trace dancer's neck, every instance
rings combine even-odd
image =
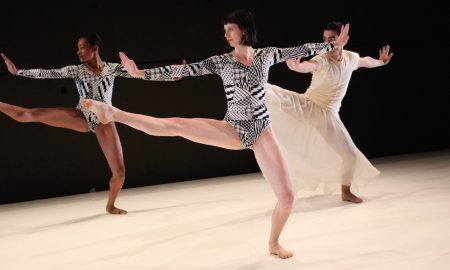
[[[242,63],[247,65],[251,65],[252,61],[253,63],[254,55],[255,53],[253,48],[250,46],[236,46],[232,52],[231,53],[233,56],[234,57]]]
[[[339,49],[335,49],[332,51],[331,51],[329,55],[333,60],[338,61],[342,61],[343,55],[343,49],[341,48]]]
[[[86,66],[95,73],[98,74],[102,72],[104,65],[104,63],[98,54],[93,59],[89,61],[84,63],[85,65]]]

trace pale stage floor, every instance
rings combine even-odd
[[[270,215],[276,199],[260,174],[252,174],[201,180],[124,190],[120,195],[118,206],[128,209],[130,214],[123,216],[114,216],[103,213],[107,193],[99,192],[67,197],[4,205],[0,205],[0,270],[29,269],[56,269],[60,270],[81,269],[175,269],[216,270],[225,269],[265,269],[269,270],[286,269],[377,269],[434,269],[450,269],[450,150],[378,159],[372,161],[382,174],[359,192],[366,201],[359,205],[342,202],[339,195],[322,195],[317,192],[298,192],[292,215],[282,236],[281,243],[296,254],[292,259],[282,260],[268,254],[267,244],[270,226]]]

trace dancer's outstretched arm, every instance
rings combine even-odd
[[[393,55],[392,51],[391,53],[389,52],[390,48],[390,46],[388,45],[383,47],[383,48],[379,50],[379,58],[375,59],[369,56],[359,58],[358,67],[371,68],[382,66],[388,64]]]
[[[132,76],[126,69],[122,64],[121,64],[117,66],[115,71],[117,75],[118,76],[128,78],[139,78],[144,79],[144,77],[136,76]],[[153,80],[160,81],[174,81],[179,80],[182,78],[180,77],[173,77],[175,78],[167,77],[158,77],[153,79]],[[186,65],[186,60],[183,59],[181,65]],[[134,60],[133,62],[134,66],[137,66],[134,64]],[[137,69],[137,67],[134,67],[135,68]]]
[[[40,79],[51,79],[70,78],[74,78],[77,74],[77,67],[72,65],[73,66],[67,66],[63,68],[59,69],[52,69],[48,70],[44,69],[31,69],[27,70],[21,69],[17,69],[13,62],[5,55],[2,52],[1,55],[7,67],[9,72],[14,75]]]
[[[185,62],[181,65],[172,65],[161,67],[149,69],[139,69],[133,60],[129,58],[122,52],[120,52],[119,55],[121,59],[121,62],[126,71],[134,77],[141,78],[147,80],[160,80],[178,78],[189,76],[198,76],[210,74],[219,74],[222,65],[221,56],[214,56],[200,62],[189,64],[185,64]]]
[[[288,59],[286,62],[288,68],[294,71],[301,73],[310,73],[314,72],[317,68],[317,64],[315,62],[311,61],[305,61],[301,62],[300,59]]]

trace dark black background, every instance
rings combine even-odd
[[[259,42],[256,47],[274,46],[285,47],[321,41],[323,24],[333,20],[351,22],[350,41],[346,48],[358,52],[362,56],[377,57],[380,46],[389,44],[395,54],[389,65],[378,69],[361,69],[354,73],[340,113],[342,119],[358,147],[370,158],[450,148],[450,97],[448,84],[450,39],[448,13],[443,6],[420,4],[394,7],[379,1],[360,2],[356,5],[337,1],[300,1],[294,6],[292,1],[204,1],[78,1],[57,3],[48,1],[2,3],[0,50],[10,57],[19,68],[57,68],[77,63],[76,42],[79,35],[88,32],[100,32],[104,43],[102,58],[107,61],[118,62],[118,51],[123,50],[143,67],[152,67],[179,62],[184,58],[191,62],[228,51],[223,36],[222,16],[237,8],[246,8],[253,12],[257,23]],[[82,134],[35,123],[25,124],[17,123],[0,113],[0,203],[4,203],[75,194],[108,189],[109,169],[94,135],[90,133]],[[117,125],[124,149],[127,174],[125,188],[196,179],[255,172],[259,170],[251,151],[229,151],[193,143],[181,138],[151,137],[122,125]],[[219,76],[205,76],[198,78],[186,78],[179,82],[152,82],[120,78],[116,80],[113,101],[115,106],[133,112],[163,117],[203,117],[222,119],[226,108],[222,84]],[[72,80],[36,80],[11,76],[4,65],[0,65],[0,101],[27,107],[74,107],[79,99]],[[282,63],[271,68],[269,82],[302,93],[309,86],[310,75],[293,73]]]

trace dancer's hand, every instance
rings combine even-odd
[[[183,59],[181,65],[186,65],[186,63],[187,63],[185,59]],[[182,79],[182,77],[175,77],[174,79],[177,81]]]
[[[301,64],[300,60],[302,59],[299,58],[295,59],[294,58],[286,60],[286,63],[289,69],[294,70],[298,69],[300,66],[300,62]]]
[[[140,78],[144,78],[145,74],[144,70],[139,70],[137,67],[137,66],[133,60],[128,58],[123,52],[119,52],[119,56],[121,60],[121,63],[122,65],[125,69],[131,76]]]
[[[6,65],[8,70],[11,74],[16,75],[17,73],[17,69],[13,62],[5,55],[2,52],[1,55]]]
[[[333,42],[335,48],[340,48],[344,47],[347,43],[349,39],[349,34],[348,36],[350,24],[348,23],[341,27],[341,32],[337,39]]]
[[[390,47],[388,44],[387,46],[386,46],[379,50],[379,60],[383,62],[385,66],[387,64],[388,64],[393,55],[393,52],[389,53]]]

